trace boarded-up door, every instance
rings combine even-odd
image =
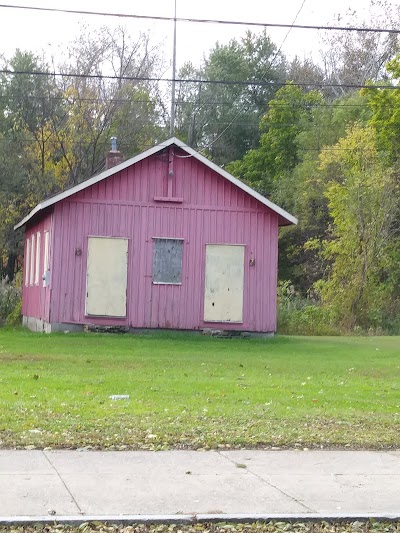
[[[127,262],[128,244],[128,239],[116,238],[89,237],[88,242],[87,275],[86,314],[97,316],[126,317]]]
[[[205,288],[204,311],[204,320],[216,322],[234,322],[241,323],[243,320],[243,295],[244,273],[244,255],[245,247],[241,245],[221,245],[207,244],[206,251]]]

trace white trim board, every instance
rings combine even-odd
[[[190,155],[214,171],[276,213],[286,220],[288,224],[297,224],[297,219],[286,211],[269,200],[215,164],[175,137],[171,138],[149,149],[142,153],[98,174],[79,184],[40,203],[24,218],[19,223],[14,226],[14,230],[23,226],[39,212],[113,175],[147,158],[172,145],[175,145],[185,151]]]

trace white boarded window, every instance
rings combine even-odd
[[[28,286],[29,284],[30,261],[30,239],[28,238],[26,242],[26,248],[25,267],[25,286]]]
[[[154,284],[182,284],[182,269],[183,247],[183,239],[161,238],[153,238],[154,243],[153,258],[153,273],[152,280]]]
[[[49,243],[50,245],[49,236],[49,231],[45,231],[44,236],[44,253],[43,274],[43,285],[44,287],[48,286],[49,282]]]
[[[35,253],[35,235],[33,234],[31,238],[31,244],[30,263],[30,285],[32,285],[34,280],[34,273]]]
[[[40,268],[40,254],[41,248],[40,250],[41,240],[41,236],[40,232],[37,232],[36,241],[36,254],[35,275],[35,284],[37,285],[39,284]]]

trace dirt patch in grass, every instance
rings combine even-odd
[[[2,363],[23,362],[34,362],[47,361],[51,359],[48,355],[40,354],[35,355],[29,354],[20,354],[6,353],[2,352],[0,355],[0,362]]]

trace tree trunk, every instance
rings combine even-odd
[[[16,256],[14,253],[10,253],[8,256],[6,266],[4,272],[5,277],[7,278],[9,282],[13,282],[15,273]]]

